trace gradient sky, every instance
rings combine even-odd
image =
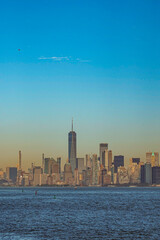
[[[22,150],[22,168],[30,167],[31,162],[41,164],[41,155],[57,157],[62,156],[64,164],[68,154],[68,133],[71,128],[71,119],[74,118],[74,129],[77,133],[77,148],[79,157],[83,157],[87,153],[99,153],[99,142],[107,142],[114,155],[124,154],[126,165],[130,157],[141,157],[144,162],[146,151],[160,151],[160,13],[160,0],[154,0],[95,0],[53,0],[2,0],[0,10],[0,139],[0,167],[16,166],[18,158],[18,151]]]

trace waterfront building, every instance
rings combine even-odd
[[[78,168],[75,168],[74,173],[74,183],[75,185],[79,185],[79,177]]]
[[[104,187],[106,185],[110,185],[111,183],[111,175],[110,175],[107,173],[104,177],[104,183],[103,181]]]
[[[61,174],[61,157],[59,157],[58,156],[57,161],[59,168],[59,174]]]
[[[52,179],[53,184],[56,184],[57,181],[60,181],[59,166],[59,165],[56,161],[52,163],[52,167],[51,171]]]
[[[85,170],[84,165],[84,158],[76,158],[76,168],[77,168],[79,173],[82,173],[83,170]]]
[[[152,170],[151,163],[145,163],[145,183],[150,184],[152,184]]]
[[[44,168],[45,162],[44,164],[45,159],[44,161],[45,157],[44,159],[44,152],[42,155],[42,169],[44,174]]]
[[[124,166],[124,156],[120,155],[116,156],[114,156],[114,173],[117,173],[117,168],[121,166]]]
[[[48,175],[47,178],[48,185],[51,186],[54,184],[53,181],[53,176],[52,175]]]
[[[111,171],[112,163],[112,150],[109,150],[108,153],[108,171]]]
[[[89,168],[93,167],[92,166],[91,158],[90,155],[87,154],[86,157],[86,169]]]
[[[59,174],[59,164],[55,161],[53,161],[51,167],[51,174]]]
[[[113,184],[117,184],[118,183],[117,178],[117,173],[114,173],[113,177],[114,176],[113,182],[115,183]]]
[[[41,166],[34,166],[33,169],[33,186],[37,186],[40,185],[40,175],[42,174],[42,170]]]
[[[29,175],[30,174],[26,173],[24,174],[23,175],[23,185],[25,186],[29,186]]]
[[[159,167],[155,166],[157,167],[152,167],[152,184],[160,184],[160,167]]]
[[[102,164],[104,168],[108,171],[111,171],[112,161],[112,151],[107,149],[105,149],[102,153]]]
[[[133,163],[129,165],[128,170],[129,182],[132,184],[139,184],[141,181],[141,169],[139,165],[135,162],[131,162]]]
[[[71,165],[72,173],[74,176],[74,171],[76,167],[76,134],[73,130],[73,119],[72,121],[72,130],[69,132],[68,137],[68,156],[69,162]]]
[[[104,167],[105,163],[105,158],[104,151],[107,150],[108,150],[108,143],[101,143],[99,147],[99,151],[100,161],[100,165],[101,163]]]
[[[52,158],[45,158],[44,161],[44,173],[48,174],[52,174],[52,165],[57,162]]]
[[[84,174],[83,176],[83,171],[85,171],[84,169],[81,174],[80,172],[78,175],[79,181],[79,185],[82,186],[83,185],[83,181],[84,179],[83,178]]]
[[[98,161],[97,154],[93,154],[92,157],[92,185],[98,185]]]
[[[52,178],[52,185],[56,185],[58,181],[59,183],[60,180],[60,174],[58,173],[53,173],[50,175]]]
[[[25,183],[22,182],[24,182],[23,178],[22,167],[22,158],[21,151],[19,151],[18,163],[17,170],[17,185],[21,186]]]
[[[107,169],[107,171],[109,166],[108,159],[108,149],[105,149],[102,153],[102,163],[103,167]]]
[[[15,167],[7,167],[6,170],[6,176],[7,180],[12,181],[13,184],[15,184],[17,179],[17,168]]]
[[[100,172],[99,181],[99,185],[104,186],[104,176],[107,175],[107,170],[101,167]],[[102,165],[101,164],[101,166],[102,166]]]
[[[92,173],[93,173],[91,168],[87,168],[85,173],[83,170],[83,174],[85,174],[85,185],[87,186],[91,186],[92,184],[92,178],[93,180]]]
[[[104,186],[112,184],[111,183],[111,175],[109,174],[108,173],[106,169],[104,168],[99,171],[100,172],[99,181],[99,185]]]
[[[45,158],[44,161],[44,173],[46,174],[50,174],[49,171],[50,173],[49,161],[50,163],[50,158]]]
[[[125,167],[121,166],[122,167],[118,167],[117,172],[117,183],[120,184],[128,184],[129,182],[129,178],[127,170]]]
[[[141,171],[140,169],[141,173],[141,183],[144,184],[145,184],[145,165],[141,165]]]
[[[111,171],[111,184],[114,184],[114,164],[112,162]]]
[[[72,184],[73,182],[73,177],[71,165],[70,163],[66,163],[64,166],[64,182],[67,184]]]
[[[48,177],[49,175],[45,173],[41,174],[40,175],[40,186],[44,185],[48,185]]]

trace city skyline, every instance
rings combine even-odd
[[[98,143],[97,144],[98,151],[93,152],[87,152],[83,155],[79,155],[79,151],[77,155],[77,134],[73,129],[73,117],[72,120],[72,125],[71,130],[68,134],[68,143],[67,141],[68,149],[68,158],[66,155],[65,159],[62,154],[57,155],[53,154],[49,155],[45,152],[41,153],[41,158],[38,158],[38,161],[31,161],[31,159],[27,161],[26,162],[26,157],[21,150],[18,150],[17,155],[17,159],[13,161],[13,164],[10,163],[7,165],[0,164],[0,168],[4,169],[7,167],[17,167],[17,169],[22,169],[26,171],[27,171],[33,163],[35,166],[39,166],[43,165],[44,158],[50,159],[48,158],[56,159],[61,158],[62,169],[67,162],[69,163],[76,168],[76,160],[81,157],[85,158],[87,154],[91,155],[91,156],[96,154],[99,158],[100,164],[103,164],[106,168],[104,160],[102,160],[102,157],[105,158],[105,155],[102,156],[102,152],[104,152],[104,154],[106,149],[108,155],[110,151],[111,153],[112,162],[114,161],[114,157],[117,156],[121,156],[121,154],[124,158],[124,165],[127,166],[130,164],[130,159],[141,159],[141,162],[146,162],[148,158],[150,158],[153,153],[160,153],[157,151],[147,151],[136,156],[135,154],[133,155],[130,153],[129,157],[126,157],[123,152],[119,153],[115,153],[108,142]],[[145,156],[141,157],[139,157],[143,154]],[[147,158],[146,154],[149,154]],[[107,160],[108,162],[108,157]]]
[[[67,159],[68,153],[67,133],[70,128],[70,121],[73,116],[75,124],[74,128],[77,134],[77,156],[83,156],[87,153],[99,153],[99,143],[107,142],[114,155],[124,155],[126,164],[130,157],[139,157],[144,160],[147,151],[160,152],[160,129],[159,125],[160,119],[160,83],[159,79],[160,71],[160,61],[159,57],[160,45],[160,35],[159,31],[160,17],[159,13],[160,1],[138,1],[130,2],[126,0],[118,1],[83,1],[78,3],[72,0],[49,1],[14,0],[16,1],[7,0],[2,2],[0,11],[1,31],[2,36],[0,40],[0,81],[1,85],[0,92],[0,162],[2,167],[17,164],[18,150],[22,150],[23,167],[27,168],[31,162],[41,164],[41,155],[44,151],[46,156],[61,156],[64,163]]]

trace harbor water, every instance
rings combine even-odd
[[[67,187],[53,188],[0,188],[0,239],[12,240],[57,239],[125,239],[160,239],[160,188],[153,187],[149,188],[133,187],[107,187],[103,188],[87,187],[81,187],[76,189]]]

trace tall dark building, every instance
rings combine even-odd
[[[144,185],[145,181],[145,165],[142,165],[141,168],[141,183],[143,183]]]
[[[76,167],[76,134],[73,130],[73,119],[72,121],[72,130],[69,132],[68,137],[68,158],[70,165],[71,163],[72,172],[74,175],[74,171]]]
[[[104,155],[105,150],[108,150],[108,143],[100,143],[99,150],[100,162],[105,168],[105,153]]]
[[[121,166],[124,166],[124,156],[120,155],[118,156],[114,156],[114,172],[117,173],[117,168]]]
[[[16,183],[17,175],[17,168],[15,167],[7,167],[6,170],[7,179],[10,180],[15,184]]]
[[[152,183],[155,184],[160,184],[160,167],[156,166],[157,167],[152,167]]]
[[[57,160],[57,162],[59,166],[59,173],[61,173],[61,157],[58,157]]]

